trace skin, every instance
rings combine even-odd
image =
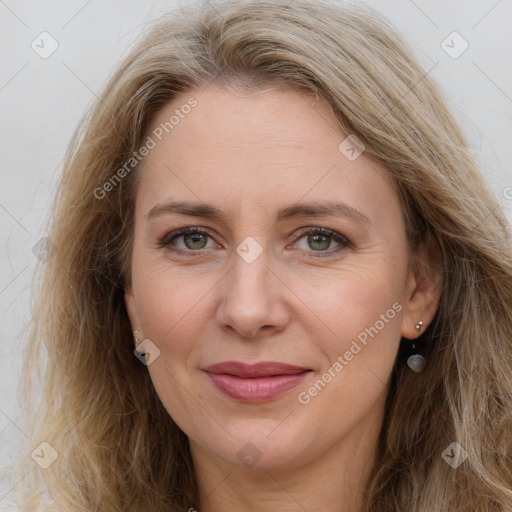
[[[404,223],[398,198],[384,168],[362,154],[351,162],[337,148],[346,137],[337,127],[327,105],[311,94],[291,88],[272,88],[249,93],[212,87],[181,94],[159,112],[148,133],[160,125],[193,96],[198,103],[146,157],[136,198],[136,215],[131,278],[126,285],[125,304],[133,329],[139,330],[138,339],[149,338],[161,352],[147,368],[164,407],[188,437],[200,491],[201,512],[244,511],[362,510],[363,496],[373,464],[390,376],[401,338],[416,339],[416,323],[422,319],[425,328],[432,319],[440,297],[435,278],[421,262],[410,266]],[[201,368],[214,363],[233,360],[247,362],[280,361],[314,370],[299,386],[277,398],[263,403],[245,403],[229,398],[216,389]],[[309,389],[350,347],[357,335],[374,324],[397,302],[402,308],[307,405],[298,400],[299,393]],[[341,201],[367,216],[367,223],[344,215],[303,216],[275,222],[277,210],[298,203]],[[147,219],[151,209],[172,200],[208,203],[222,210],[224,218],[216,220],[170,212]],[[158,246],[164,235],[187,226],[209,230],[209,237],[178,237],[167,247]],[[299,229],[320,226],[345,236],[351,243],[346,247],[325,234],[317,243]],[[253,237],[264,251],[250,264],[235,249],[248,237]],[[261,458],[249,468],[237,455],[251,449]],[[172,252],[171,248],[197,254],[189,257]]]

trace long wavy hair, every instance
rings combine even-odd
[[[366,509],[381,512],[499,511],[512,510],[512,260],[510,230],[497,201],[482,178],[467,143],[435,84],[391,26],[373,11],[363,6],[317,0],[246,0],[211,3],[170,13],[145,33],[117,69],[75,133],[66,156],[47,234],[54,250],[37,277],[32,319],[29,325],[25,379],[32,449],[44,440],[58,452],[58,459],[44,470],[27,457],[22,508],[30,510],[91,511],[170,512],[198,508],[198,492],[187,438],[160,403],[145,366],[134,357],[131,329],[123,303],[124,281],[129,274],[139,163],[106,191],[105,185],[146,141],[148,127],[158,111],[179,93],[212,84],[256,90],[265,85],[288,86],[310,90],[327,103],[344,134],[354,134],[365,144],[365,155],[385,166],[398,191],[412,253],[428,239],[439,260],[443,291],[436,316],[419,341],[429,363],[422,374],[412,373],[398,353],[380,436],[378,458],[366,492]],[[455,470],[441,458],[442,452],[455,441],[467,452],[467,459]]]

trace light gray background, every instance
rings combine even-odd
[[[18,335],[19,329],[29,316],[29,283],[38,260],[31,249],[45,234],[45,223],[64,151],[73,130],[115,66],[139,33],[140,27],[176,5],[178,1],[109,0],[35,1],[0,0],[0,32],[1,36],[0,101],[1,186],[0,191],[0,310],[2,317],[0,371],[0,466],[17,457],[16,442],[25,440],[16,392],[20,373],[23,342]],[[367,0],[369,4],[385,15],[413,47],[424,66],[442,86],[457,117],[472,142],[472,149],[480,162],[482,170],[512,221],[512,138],[512,0]],[[0,470],[0,510],[10,510],[17,481],[12,473]],[[31,43],[45,30],[58,42],[58,49],[44,60],[31,47]],[[455,30],[469,43],[468,49],[455,60],[440,45]],[[446,41],[456,53],[462,41],[452,37]]]

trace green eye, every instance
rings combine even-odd
[[[203,251],[198,254],[203,254],[207,244],[207,240],[210,235],[208,232],[195,227],[187,227],[167,234],[159,243],[159,247],[166,247],[175,252],[192,256],[199,255],[194,251]],[[183,239],[184,248],[172,249],[170,247],[174,242],[181,238]]]
[[[340,234],[332,230],[324,228],[315,228],[306,228],[301,231],[302,236],[298,239],[306,238],[307,247],[300,249],[308,252],[321,253],[313,255],[316,257],[321,257],[325,255],[326,256],[331,255],[351,246],[351,244],[347,238]],[[333,241],[340,246],[335,249],[329,250]],[[312,248],[312,252],[308,250]]]
[[[311,253],[311,256],[316,257],[330,256],[352,246],[351,242],[344,236],[330,229],[315,227],[310,227],[301,229],[298,241],[305,239],[307,247],[298,248],[302,251]],[[211,235],[208,231],[197,227],[186,227],[169,233],[162,238],[158,245],[162,248],[167,248],[173,252],[187,256],[199,256],[205,254],[205,249],[208,249],[207,243]],[[176,241],[182,239],[182,247],[176,247]],[[339,246],[334,249],[330,249],[333,242]]]

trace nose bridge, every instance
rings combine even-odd
[[[259,243],[254,237],[247,237],[236,248],[236,253],[233,252],[230,271],[226,277],[226,281],[223,288],[223,296],[220,302],[217,315],[218,321],[225,326],[230,326],[242,336],[247,337],[255,337],[260,328],[264,326],[271,326],[281,331],[287,320],[286,309],[281,302],[281,297],[278,289],[279,285],[269,267],[268,252],[263,246],[266,242],[261,236]]]
[[[241,300],[247,295],[259,295],[252,298],[255,300],[262,300],[261,293],[269,291],[268,280],[269,274],[268,263],[268,251],[264,248],[265,242],[261,236],[258,241],[253,237],[246,237],[236,248],[236,254],[233,255],[231,278],[230,288],[234,290]]]

